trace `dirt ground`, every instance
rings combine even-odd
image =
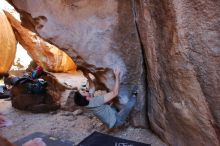
[[[152,144],[152,146],[167,146],[162,141],[149,130],[137,128],[132,127],[127,125],[120,129],[115,129],[111,131],[106,128],[101,122],[88,112],[83,112],[78,109],[76,111],[72,112],[61,110],[44,114],[35,114],[28,112],[20,111],[12,107],[10,101],[6,101],[2,99],[0,101],[0,112],[7,116],[13,122],[12,126],[0,128],[0,134],[2,135],[12,142],[17,140],[34,132],[43,132],[63,139],[72,141],[77,144],[93,132],[96,131],[109,134],[118,137],[122,138],[136,141],[149,144]]]
[[[121,128],[110,130],[106,127],[95,117],[90,113],[87,112],[80,109],[76,109],[72,112],[64,110],[60,110],[48,113],[42,114],[34,114],[29,112],[17,110],[11,106],[11,101],[7,101],[3,99],[0,99],[0,112],[9,118],[13,122],[12,126],[0,128],[0,134],[7,138],[9,141],[13,142],[32,133],[37,132],[41,132],[66,140],[73,141],[76,145],[80,142],[85,138],[95,131],[109,134],[118,137],[122,138],[136,141],[149,144],[153,146],[167,146],[161,140],[148,129],[135,128],[131,127],[128,123]],[[75,72],[70,74],[60,73],[52,73],[53,77],[54,75],[60,83],[68,87],[75,87],[79,88],[82,83],[86,81],[86,79],[81,72]],[[67,99],[69,92],[67,89],[62,95],[61,101],[61,105],[65,105],[67,103]]]

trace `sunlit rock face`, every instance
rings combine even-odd
[[[198,146],[200,145],[219,146],[220,135],[219,131],[220,125],[220,66],[220,1],[200,0],[138,0],[136,4],[136,8],[138,16],[138,24],[141,34],[141,39],[144,45],[147,60],[149,89],[149,118],[152,129],[164,139],[168,143],[174,146]]]
[[[97,88],[101,89],[109,89],[111,90],[114,84],[114,80],[113,69],[117,67],[121,70],[121,90],[130,90],[134,84],[138,84],[140,92],[134,114],[132,116],[134,125],[146,127],[147,126],[146,113],[146,103],[145,74],[143,64],[143,59],[139,41],[135,26],[132,10],[132,5],[131,1],[123,0],[118,1],[114,0],[59,0],[53,1],[37,0],[10,0],[20,13],[22,16],[22,24],[29,29],[37,32],[43,38],[55,44],[66,52],[76,63],[78,68],[82,70],[86,74],[90,72],[97,78]],[[126,98],[123,98],[122,102],[126,103]],[[125,96],[129,94],[128,92],[122,95]]]
[[[16,46],[17,42],[15,38],[15,36],[10,24],[7,19],[7,18],[2,10],[0,8],[0,74],[3,74],[8,72],[9,71],[15,57],[16,50]]]
[[[20,43],[28,52],[32,58],[38,65],[42,66],[45,70],[53,72],[62,72],[75,71],[76,69],[76,65],[68,55],[55,46],[45,41],[36,34],[20,25],[20,22],[15,19],[10,13],[6,12],[5,12],[15,32],[16,36],[16,37]]]

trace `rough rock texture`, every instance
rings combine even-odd
[[[7,73],[9,70],[14,60],[16,51],[16,46],[17,42],[16,41],[15,36],[12,29],[10,24],[7,19],[7,18],[2,10],[0,8],[0,53],[0,74]]]
[[[42,0],[9,0],[22,15],[22,23],[31,30],[36,31],[40,36],[58,46],[64,50],[75,61],[77,65],[86,75],[90,72],[96,77],[99,88],[104,88],[111,89],[114,83],[114,78],[112,70],[114,68],[119,67],[121,71],[121,79],[122,87],[121,91],[129,89],[135,84],[139,85],[140,92],[136,109],[133,115],[133,121],[136,126],[147,126],[146,113],[146,100],[144,71],[142,54],[138,37],[136,30],[132,12],[132,8],[131,1],[123,0],[118,1],[114,0],[79,0],[81,1],[65,0],[48,1]]]
[[[205,145],[210,146],[219,146],[220,134],[220,83],[220,40],[220,1],[214,0],[138,0],[136,3],[137,20],[141,36],[141,40],[144,46],[146,58],[147,58],[149,93],[149,114],[148,112],[151,127],[160,137],[168,143],[175,146]]]
[[[52,96],[53,101],[59,104],[61,103],[62,97],[63,92],[65,92],[66,87],[58,81],[56,77],[54,77],[51,73],[47,73],[47,75],[42,77],[45,81],[47,81],[48,84],[47,89],[47,93],[50,94],[51,98]]]
[[[26,49],[32,58],[38,65],[42,66],[45,70],[53,72],[62,72],[75,71],[76,69],[76,65],[68,55],[55,46],[45,41],[36,34],[20,25],[20,22],[13,17],[10,13],[6,12],[5,13],[13,28],[17,39],[22,46]]]
[[[30,111],[36,113],[43,113],[58,109],[62,106],[61,102],[64,100],[65,96],[63,96],[64,91],[65,93],[66,86],[58,81],[56,77],[55,77],[49,72],[46,73],[39,77],[42,79],[47,82],[44,85],[39,87],[39,85],[41,85],[37,79],[28,78],[27,74],[28,72],[27,71],[25,76],[16,77],[13,75],[6,78],[4,78],[4,84],[8,87],[9,87],[7,91],[10,92],[11,102],[13,107],[17,108],[17,109]]]
[[[27,90],[29,86],[31,83],[31,81],[29,81],[24,83],[15,85],[10,90],[12,94],[11,101],[13,107],[18,109],[21,110],[25,110],[30,111],[36,113],[43,113],[59,109],[60,107],[60,105],[54,101],[54,97],[50,95],[46,90],[45,93],[37,93],[39,94],[31,93],[27,93]]]
[[[138,84],[143,94],[145,89],[144,78],[145,73],[143,69],[141,50],[133,18],[135,17],[141,39],[141,43],[143,46],[146,60],[148,87],[148,114],[151,128],[165,141],[171,145],[178,146],[205,145],[216,146],[220,145],[220,102],[219,98],[220,92],[220,74],[219,70],[220,66],[220,46],[219,42],[220,34],[220,1],[216,0],[135,0],[128,1],[126,0],[82,0],[78,1],[64,0],[57,0],[56,2],[39,0],[38,1],[30,0],[12,0],[13,3],[23,15],[23,21],[26,26],[32,30],[36,30],[39,34],[65,50],[77,63],[84,72],[90,72],[94,74],[98,80],[110,89],[113,83],[111,67],[118,66],[122,71],[122,82],[130,87],[134,83]],[[133,119],[135,119],[136,125],[144,125],[146,112],[145,106],[146,100],[144,94],[139,97],[139,102],[136,109],[137,114],[133,114]]]

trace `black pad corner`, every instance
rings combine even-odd
[[[109,135],[97,132],[93,132],[91,135],[86,138],[76,146],[150,146],[150,144],[146,144],[142,143],[129,140],[119,138]]]

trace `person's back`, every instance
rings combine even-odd
[[[104,102],[104,96],[96,96],[88,102],[90,103],[85,107],[88,109],[99,119],[104,123],[110,128],[111,128],[115,125],[116,119],[116,111],[109,105]]]

